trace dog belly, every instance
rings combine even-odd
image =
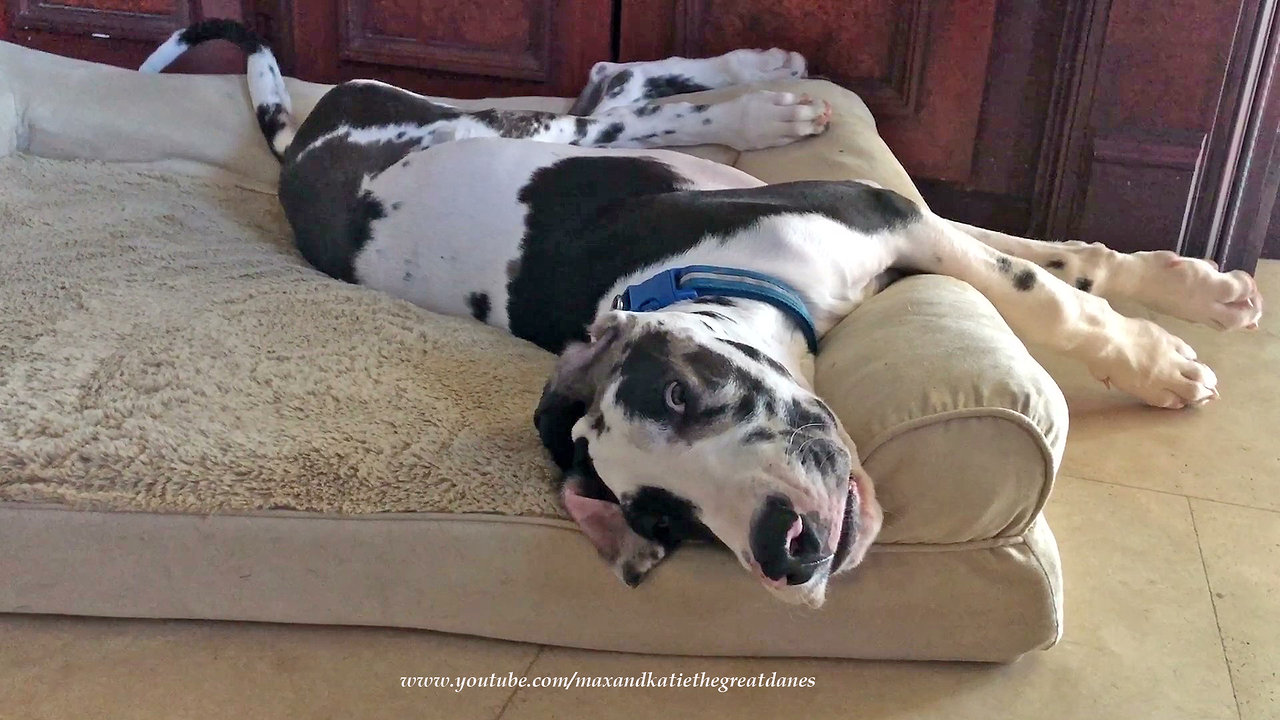
[[[722,189],[759,186],[763,183],[736,169],[674,152],[603,150],[518,140],[492,138],[456,141],[417,151],[366,182],[364,187],[379,203],[385,216],[371,222],[369,238],[353,262],[356,281],[438,313],[471,316],[508,330],[507,283],[519,267],[527,209],[519,195],[536,171],[566,158],[605,155],[648,156],[663,161],[689,180],[689,189]]]

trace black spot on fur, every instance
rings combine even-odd
[[[609,125],[599,132],[595,139],[595,144],[605,145],[616,141],[620,136],[626,127],[621,122],[616,122]]]
[[[696,304],[717,305],[727,307],[736,307],[736,303],[731,299],[719,296],[703,296],[692,300],[689,302]]]
[[[1049,269],[1060,270],[1065,268],[1065,261],[1061,259],[1052,259],[1046,263],[1045,267]]]
[[[551,120],[558,116],[553,113],[538,111],[518,111],[496,110],[491,109],[469,113],[471,117],[494,130],[502,137],[519,139],[532,137],[546,130]]]
[[[272,153],[277,154],[273,144],[275,136],[286,126],[284,106],[277,104],[261,104],[256,107],[256,116],[261,131],[265,138]]]
[[[1081,276],[1075,279],[1075,287],[1084,292],[1090,292],[1093,286],[1094,282],[1091,278]]]
[[[386,142],[360,146],[335,137],[293,162],[286,161],[282,169],[279,190],[280,201],[294,232],[296,245],[304,257],[316,268],[338,279],[354,282],[352,260],[369,239],[371,222],[386,216],[386,210],[372,194],[360,190],[364,176],[377,174],[399,160],[407,150],[407,143]]]
[[[676,131],[675,130],[667,129],[669,130],[664,130],[662,134],[665,135],[672,135],[676,133]]]
[[[660,332],[648,332],[641,336],[625,354],[618,371],[620,378],[615,394],[616,401],[628,419],[645,421],[673,428],[683,421],[680,415],[667,406],[663,389],[674,379],[670,361],[671,349],[667,334]]]
[[[733,322],[733,320],[724,314],[718,312],[707,310],[695,310],[690,313],[699,316],[708,317],[725,322]]]
[[[252,54],[266,47],[265,41],[241,23],[225,19],[209,19],[189,25],[180,35],[179,40],[190,47],[209,41],[221,39],[234,43],[246,54]]]
[[[605,96],[610,99],[618,98],[625,90],[626,85],[629,83],[633,76],[632,70],[624,69],[609,79],[605,87]]]
[[[642,580],[643,576],[632,563],[625,563],[622,569],[623,580],[626,585],[633,588],[638,586]]]
[[[634,113],[637,117],[647,117],[657,113],[661,110],[662,106],[654,103],[646,103],[635,108]]]
[[[1012,272],[1012,261],[1007,256],[1001,255],[996,258],[995,263],[999,271],[1003,274],[1008,274]]]
[[[608,432],[608,427],[607,423],[602,415],[597,415],[592,421],[591,426],[592,430],[599,436]]]
[[[603,98],[604,85],[598,78],[588,83],[569,110],[570,115],[586,116],[592,113]]]
[[[347,82],[338,85],[324,95],[299,128],[297,135],[286,153],[286,163],[321,137],[344,125],[357,129],[400,124],[429,125],[445,120],[457,119],[462,114],[456,109],[434,103],[420,96],[386,85],[355,82]],[[407,148],[416,149],[420,143],[408,140]]]
[[[686,540],[714,541],[714,536],[700,520],[700,510],[695,504],[664,489],[643,485],[634,493],[625,494],[621,499],[624,517],[631,528],[639,535],[661,545],[670,552]]]
[[[710,88],[682,75],[674,74],[649,78],[645,79],[643,98],[648,99],[656,99],[674,95],[704,91]]]
[[[704,112],[709,108],[709,104],[697,104],[690,107],[691,112],[696,114]]]
[[[1025,269],[1016,273],[1013,277],[1013,286],[1019,291],[1029,291],[1035,287],[1037,279],[1034,271],[1029,269]]]
[[[798,438],[793,444],[792,453],[806,470],[812,473],[823,473],[832,471],[836,474],[841,474],[841,468],[847,468],[848,464],[847,452],[837,443],[826,437],[814,437],[802,432],[803,439]],[[847,469],[842,474],[847,477]]]
[[[490,299],[488,294],[483,292],[473,292],[468,295],[467,300],[468,305],[474,318],[482,322],[487,321],[491,308]]]
[[[408,168],[410,165],[410,159],[405,159],[400,163],[400,167],[404,168]]]
[[[721,340],[725,343],[732,346],[737,349],[754,362],[768,366],[776,372],[786,377],[792,377],[790,371],[778,361],[762,352],[758,349],[752,346],[733,340]]]
[[[704,118],[702,121],[702,125],[707,126],[711,125],[712,123],[712,119],[710,118]]]
[[[754,444],[772,441],[778,436],[768,428],[755,428],[742,437],[743,444]]]
[[[835,426],[835,417],[826,406],[820,402],[805,403],[799,399],[793,398],[786,408],[785,415],[785,421],[791,430],[799,430],[803,428],[815,429],[823,429]]]
[[[397,201],[392,203],[391,207],[392,211],[398,211],[402,207],[403,203],[402,201]]]
[[[683,191],[686,180],[660,161],[639,157],[601,156],[569,158],[536,171],[518,197],[528,208],[519,274],[508,283],[510,332],[556,353],[567,341],[584,339],[584,329],[594,316],[598,302],[620,277],[688,250],[708,236],[726,237],[751,226],[763,218],[779,214],[808,213],[823,215],[868,235],[914,221],[921,213],[912,202],[893,192],[853,182],[809,181],[721,191]],[[734,304],[727,299],[705,298],[707,304]]]
[[[404,140],[407,135],[407,131],[403,131],[396,132],[395,139],[398,140]]]

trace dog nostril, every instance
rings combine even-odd
[[[785,579],[788,585],[803,584],[809,580],[829,556],[823,553],[821,536],[814,522],[797,514],[788,499],[778,497],[768,499],[754,521],[751,539],[752,552],[764,575],[771,580]]]
[[[795,560],[802,563],[810,563],[821,560],[821,544],[817,533],[810,522],[800,517],[797,522],[801,524],[800,531],[790,538],[788,545],[788,554]]]

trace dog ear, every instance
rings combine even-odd
[[[652,569],[666,557],[668,551],[662,545],[638,535],[627,522],[617,499],[596,472],[589,456],[587,439],[581,437],[573,445],[573,457],[570,468],[566,471],[561,493],[562,501],[567,511],[596,549],[601,558],[610,565],[617,577],[630,587],[636,587]]]
[[[575,342],[569,344],[561,354],[552,373],[545,386],[538,406],[534,414],[534,423],[543,444],[549,451],[554,462],[563,470],[568,470],[572,463],[574,452],[572,428],[584,415],[596,392],[600,374],[597,367],[601,358],[615,343],[619,334],[615,314],[611,313],[602,318],[591,329],[593,339],[587,343]]]

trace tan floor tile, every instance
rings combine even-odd
[[[1107,390],[1077,364],[1036,350],[1034,354],[1062,386],[1071,410],[1071,427],[1062,471],[1076,476],[1232,503],[1280,510],[1280,447],[1273,430],[1280,422],[1280,311],[1264,317],[1263,331],[1251,333],[1225,333],[1167,318],[1157,318],[1161,324],[1190,343],[1219,376],[1222,398],[1205,407],[1177,412],[1146,407],[1117,391]],[[1265,294],[1280,302],[1280,261],[1265,261],[1258,275]]]
[[[1280,573],[1280,514],[1204,501],[1193,501],[1193,511],[1223,639],[1243,720],[1271,720],[1280,717]]]
[[[539,647],[419,632],[357,628],[328,628],[230,623],[121,620],[0,615],[0,718],[40,718],[46,720],[218,718],[232,720],[330,718],[349,720],[381,718],[495,718],[511,692],[506,689],[475,689],[464,692],[400,688],[400,677],[408,675],[471,675],[524,671]]]
[[[895,719],[991,720],[995,718],[1164,720],[1236,718],[1236,710],[1186,499],[1167,495],[1064,478],[1050,505],[1050,518],[1062,546],[1066,576],[1066,636],[1061,646],[1005,667],[994,666],[790,660],[667,658],[547,649],[532,666],[528,676],[663,674],[756,675],[762,673],[815,677],[815,688],[782,690],[636,689],[520,690],[509,706],[503,720],[530,720],[555,717],[626,718],[640,717],[727,718],[790,716]]]

